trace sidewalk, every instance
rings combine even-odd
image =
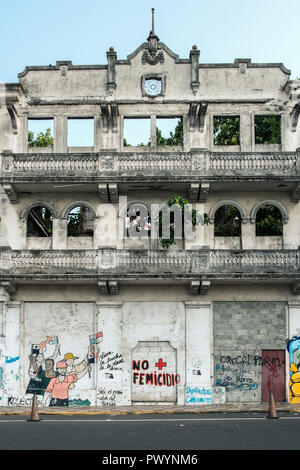
[[[224,403],[226,404],[193,406],[161,405],[138,405],[115,407],[39,407],[37,412],[41,415],[108,415],[112,416],[117,415],[167,414],[190,414],[213,413],[268,413],[269,407],[269,403]],[[22,415],[26,416],[31,414],[31,407],[14,407],[0,407],[0,416],[9,415]],[[284,402],[285,403],[275,403],[276,412],[281,412],[300,413],[300,404],[292,404]]]

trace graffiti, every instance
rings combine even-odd
[[[145,385],[166,386],[171,387],[169,386],[174,386],[179,384],[181,379],[179,374],[161,373],[156,372],[146,373],[133,372],[133,384]]]
[[[114,378],[113,374],[109,373],[105,373],[105,378],[109,379],[113,379]]]
[[[198,369],[193,369],[192,371],[193,375],[201,375],[201,371]]]
[[[123,395],[123,391],[121,390],[116,389],[118,390],[112,389],[107,390],[104,388],[99,388],[97,392],[97,398],[103,407],[110,406],[117,406],[117,399]]]
[[[116,371],[123,371],[123,366],[121,365],[125,363],[123,356],[123,355],[119,353],[115,353],[111,351],[109,351],[105,353],[104,352],[99,355],[99,370],[103,370]]]
[[[300,403],[300,336],[293,336],[287,343],[286,347],[289,354],[290,377],[289,388],[289,403]]]
[[[33,401],[33,397],[24,398],[26,397],[19,398],[11,396],[7,398],[7,405],[10,406],[32,406]],[[42,398],[37,397],[37,405],[43,405],[43,401]]]
[[[227,356],[221,355],[219,361],[215,366],[216,376],[216,386],[225,387],[227,392],[234,391],[248,391],[252,392],[258,389],[258,382],[257,384],[255,369],[257,367],[261,368],[262,362],[261,356],[248,354],[243,354],[245,355]],[[277,360],[279,358],[275,358],[275,363]]]
[[[284,364],[284,360],[283,362],[279,357],[271,357],[273,358],[267,357],[263,359],[261,358],[263,357],[256,355],[239,355],[234,357],[228,356],[221,356],[220,359],[220,363],[222,364],[237,365],[248,365],[259,366],[271,364],[276,366],[280,366]]]
[[[19,356],[14,357],[10,356],[5,356],[5,363],[8,364],[13,363],[19,360]]]
[[[186,398],[185,400],[186,404],[212,404],[212,390],[208,388],[202,387],[203,388],[196,387],[192,388],[190,387],[186,387]]]
[[[252,379],[247,378],[243,377],[239,379],[242,383],[238,383],[232,382],[232,377],[226,377],[224,380],[220,379],[216,379],[216,386],[223,387],[225,387],[227,391],[237,390],[246,391],[250,391],[255,390],[258,388],[258,384],[253,382]]]
[[[88,399],[84,400],[83,400],[79,398],[77,399],[75,399],[69,400],[69,406],[75,406],[73,407],[80,406],[90,406],[91,404],[91,403]]]
[[[160,373],[156,371],[147,373],[145,372],[140,372],[141,369],[145,371],[149,369],[149,361],[145,360],[141,361],[132,360],[133,380],[134,385],[144,385],[165,386],[169,387],[177,385],[180,383],[181,378],[179,374],[162,372]],[[168,365],[160,358],[158,362],[154,364],[160,371],[162,368]]]

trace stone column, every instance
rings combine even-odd
[[[53,218],[53,223],[52,244],[53,250],[63,250],[67,249],[67,219]]]
[[[241,222],[241,249],[255,249],[256,245],[256,224],[254,223],[250,223],[249,219],[246,223]]]
[[[66,116],[63,116],[59,115],[54,118],[54,127],[55,125],[54,134],[54,152],[61,153],[59,152],[63,153],[67,152],[67,120]]]
[[[123,302],[109,301],[96,301],[96,328],[97,332],[102,331],[103,335],[103,340],[99,345],[99,352],[98,371],[96,401],[98,406],[117,406],[128,405],[131,403],[130,398],[130,381],[131,375],[130,358],[124,350],[122,313],[123,311]]]
[[[8,301],[3,304],[2,322],[3,328],[2,332],[5,348],[1,355],[3,358],[4,365],[3,376],[3,394],[2,405],[5,406],[12,404],[16,405],[19,401],[21,393],[20,372],[20,326],[21,306],[21,302],[17,301]]]
[[[185,405],[194,405],[209,404],[215,402],[214,396],[213,377],[213,362],[212,358],[213,330],[212,326],[213,322],[212,318],[211,303],[202,301],[185,301],[186,345],[186,384]]]

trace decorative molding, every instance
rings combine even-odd
[[[291,196],[291,201],[294,202],[298,202],[300,199],[300,182],[299,182],[297,183],[296,183],[292,191]]]
[[[107,89],[110,96],[113,95],[114,92],[117,86],[116,81],[116,77],[115,66],[117,58],[117,55],[113,47],[110,47],[106,54],[107,56],[108,65],[107,70]]]
[[[119,282],[117,281],[109,281],[106,280],[102,281],[98,281],[98,289],[100,294],[103,295],[115,295],[119,294]]]
[[[280,202],[272,200],[266,200],[258,203],[254,206],[251,212],[250,217],[250,222],[253,224],[257,223],[256,222],[256,216],[259,209],[266,205],[271,205],[276,207],[280,210],[282,218],[282,222],[283,224],[287,224],[288,220],[289,220],[288,213],[286,209]]]
[[[210,187],[210,184],[208,183],[201,183],[201,185],[199,195],[199,202],[206,202],[207,200]]]
[[[294,106],[294,107],[291,113],[292,121],[292,131],[294,131],[295,132],[297,127],[299,115],[300,113],[300,102],[297,102]]]
[[[209,221],[212,225],[214,222],[215,214],[218,209],[223,206],[228,205],[234,206],[239,212],[240,214],[242,223],[245,224],[248,222],[248,217],[246,211],[241,204],[237,203],[236,201],[230,200],[223,200],[214,205],[210,210],[209,215]]]
[[[2,183],[2,187],[9,199],[12,204],[15,204],[19,202],[19,198],[18,193],[14,185],[7,183],[3,184]]]
[[[68,217],[69,212],[75,208],[76,207],[82,206],[88,208],[90,212],[87,216],[88,220],[92,220],[96,219],[97,216],[95,208],[89,203],[85,201],[77,201],[70,203],[65,207],[61,213],[61,219],[65,221]]]
[[[196,94],[198,90],[200,85],[199,78],[199,61],[200,51],[198,50],[196,45],[195,44],[190,52],[191,72],[191,81],[190,85],[193,93],[194,95]]]
[[[17,120],[16,119],[17,113],[14,105],[8,104],[6,105],[10,118],[11,122],[12,132],[14,134],[18,134],[17,124]]]
[[[101,116],[103,131],[106,132],[117,132],[118,126],[118,119],[117,119],[119,114],[118,109],[118,104],[116,103],[109,104],[105,103],[101,103],[103,104],[100,104]]]
[[[27,206],[21,211],[19,216],[22,221],[28,220],[27,219],[28,215],[30,211],[36,207],[43,206],[41,207],[46,207],[50,212],[54,220],[58,218],[58,214],[55,208],[48,203],[46,202],[40,201],[36,201]]]
[[[191,295],[206,295],[211,284],[211,281],[203,280],[204,281],[192,280],[189,282],[188,289],[188,293]]]

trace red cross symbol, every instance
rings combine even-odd
[[[157,363],[154,365],[160,369],[158,370],[162,370],[162,368],[167,366],[167,363],[165,362],[163,362],[162,358],[160,358],[158,363]]]

